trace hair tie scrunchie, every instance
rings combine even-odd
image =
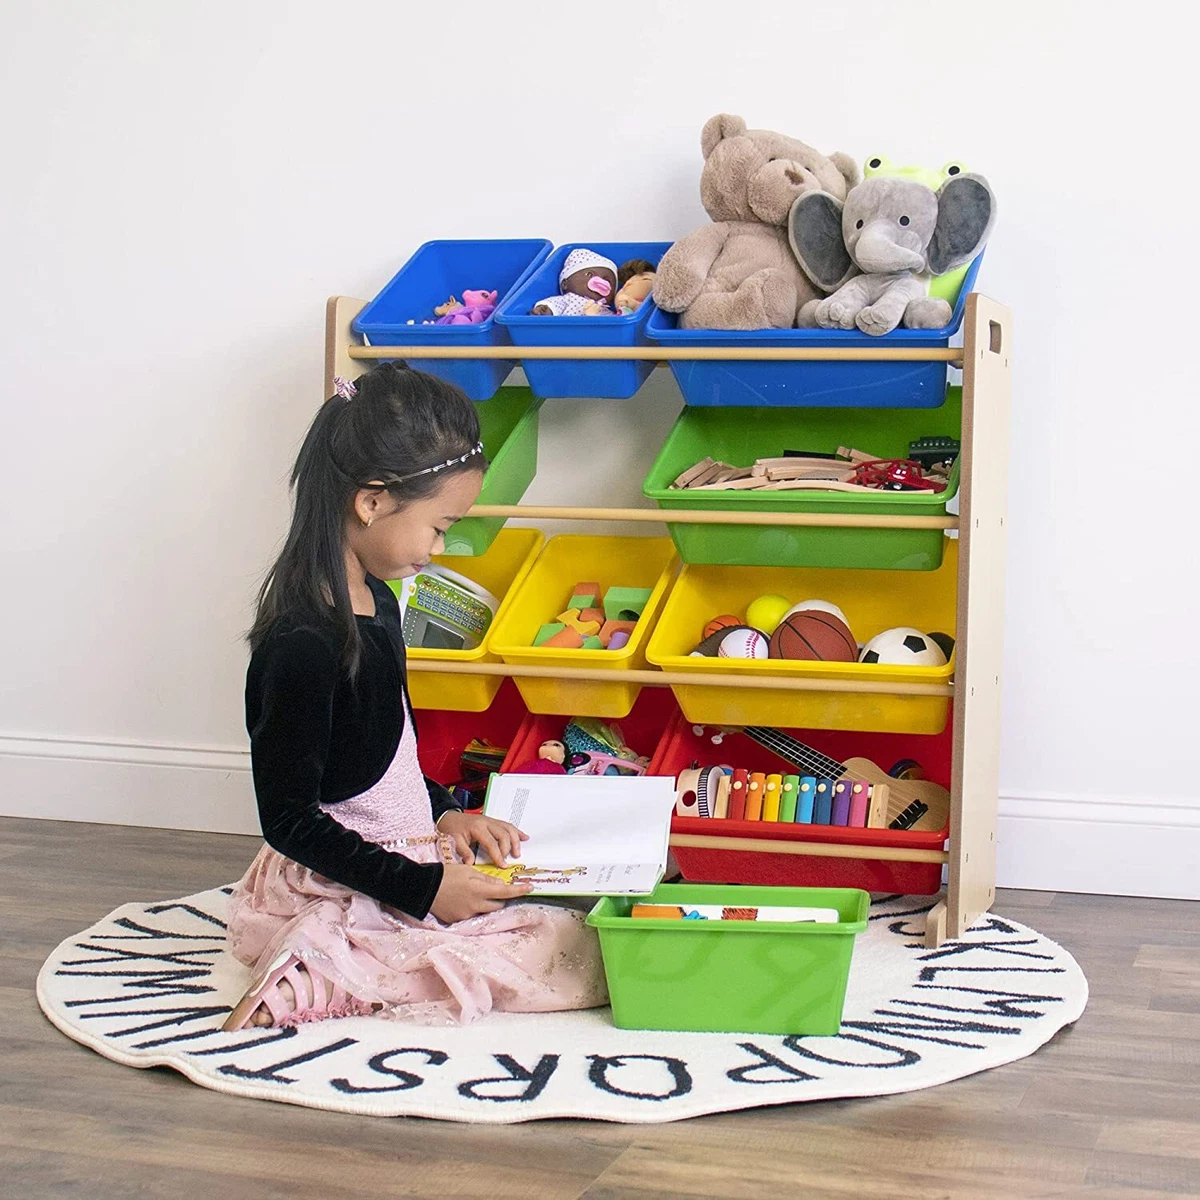
[[[335,394],[346,401],[350,400],[357,394],[357,389],[354,383],[349,379],[339,376],[335,376],[333,381]]]

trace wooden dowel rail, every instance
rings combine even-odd
[[[810,527],[912,529],[953,529],[958,527],[958,518],[954,516],[831,513],[705,510],[679,509],[616,508],[528,505],[476,505],[469,510],[468,516],[483,518],[512,518],[546,520],[634,522],[727,525],[768,525]]]
[[[493,663],[464,662],[416,657],[410,652],[407,663],[409,671],[423,671],[446,674],[481,675],[520,678],[545,678],[568,681],[619,683],[637,683],[647,686],[695,686],[796,691],[835,692],[947,697],[953,694],[953,684],[905,682],[893,682],[763,676],[673,672],[648,669],[614,670]]]
[[[410,346],[366,346],[350,344],[345,351],[349,358],[364,360],[393,359],[452,359],[605,360],[786,362],[791,361],[933,361],[961,364],[964,355],[961,347],[846,347],[842,348],[764,347],[743,346],[690,348],[657,346],[618,347],[610,346]]]
[[[823,857],[838,857],[908,862],[944,863],[948,861],[948,852],[933,849],[810,842],[778,841],[770,839],[684,834],[672,834],[669,839],[671,847],[742,851]]]

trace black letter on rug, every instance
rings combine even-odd
[[[668,1056],[628,1054],[610,1056],[590,1055],[589,1078],[593,1085],[612,1094],[631,1098],[660,1101],[688,1094],[692,1089],[692,1079],[684,1061]],[[615,1086],[607,1079],[608,1068],[623,1066],[635,1060],[658,1062],[665,1064],[673,1080],[673,1090],[662,1094],[629,1091]]]
[[[726,1074],[730,1081],[751,1084],[767,1084],[793,1082],[798,1080],[811,1081],[819,1077],[789,1065],[768,1051],[753,1043],[743,1042],[737,1044],[743,1049],[758,1056],[761,1061],[729,1070]],[[749,1078],[752,1074],[772,1067],[776,1068],[783,1075],[772,1078]]]
[[[365,1087],[352,1084],[344,1076],[330,1081],[332,1087],[341,1092],[348,1094],[381,1093],[409,1090],[420,1086],[424,1081],[423,1077],[388,1065],[386,1060],[392,1056],[410,1053],[424,1055],[429,1066],[442,1066],[449,1059],[444,1051],[410,1047],[385,1051],[374,1055],[369,1059],[368,1067],[376,1073],[393,1077],[402,1081],[395,1085],[375,1087]]]
[[[276,1073],[283,1069],[296,1066],[358,1044],[356,1039],[345,1038],[295,1057],[255,1070],[245,1069],[232,1064],[221,1065],[218,1069],[220,1073],[240,1078],[261,1080],[278,1083],[293,1083],[296,1079]]]
[[[557,1054],[542,1055],[533,1070],[525,1068],[507,1054],[494,1054],[493,1056],[501,1067],[507,1071],[508,1075],[471,1080],[460,1084],[457,1089],[460,1095],[472,1099],[497,1102],[526,1101],[532,1100],[541,1094],[557,1067],[559,1059]],[[517,1094],[479,1094],[476,1089],[485,1084],[510,1084],[514,1082],[525,1084],[523,1090]]]
[[[914,1050],[894,1045],[863,1036],[843,1032],[837,1035],[839,1039],[872,1046],[898,1056],[895,1061],[881,1062],[870,1062],[841,1060],[806,1049],[801,1043],[801,1038],[795,1035],[789,1035],[784,1038],[784,1044],[789,1049],[803,1057],[837,1066],[870,1069],[887,1069],[911,1065],[922,1061],[921,1055]]]

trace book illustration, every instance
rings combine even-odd
[[[518,862],[503,866],[475,863],[475,869],[510,884],[528,882],[567,884],[572,876],[586,874],[587,868],[582,866],[563,869],[534,867]]]
[[[661,881],[667,857],[671,813],[674,806],[674,782],[667,777],[629,776],[576,776],[566,788],[558,775],[513,773],[492,776],[484,809],[488,816],[512,823],[526,835],[520,850],[521,861],[501,865],[489,864],[485,849],[479,847],[475,865],[492,876],[510,883],[530,883],[533,895],[648,896]]]

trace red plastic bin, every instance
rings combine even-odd
[[[446,786],[453,786],[460,779],[459,760],[462,752],[474,737],[499,746],[512,747],[522,722],[528,715],[513,681],[506,678],[490,706],[482,712],[472,712],[430,709],[417,712],[418,737],[418,757],[423,773]]]
[[[853,887],[872,892],[929,895],[940,891],[942,867],[939,863],[890,861],[673,846],[672,851],[686,881],[713,882],[776,886]],[[672,817],[671,833],[697,835],[942,850],[949,830],[929,831],[870,829],[774,822]],[[941,734],[923,735],[806,730],[785,731],[811,747],[842,762],[854,756],[870,759],[885,771],[902,758],[919,762],[927,779],[949,787],[952,733],[949,722]],[[794,773],[796,769],[740,733],[730,733],[719,747],[711,742],[712,728],[697,736],[691,723],[679,713],[665,733],[650,767],[651,774],[675,776],[692,766],[728,765],[766,772]]]
[[[631,748],[652,758],[659,753],[665,733],[675,720],[682,718],[672,693],[667,688],[643,688],[628,716],[605,722],[617,726]],[[522,722],[510,744],[511,748],[501,768],[501,772],[512,772],[524,764],[536,759],[538,749],[545,740],[560,740],[570,717],[535,714],[529,714]]]

